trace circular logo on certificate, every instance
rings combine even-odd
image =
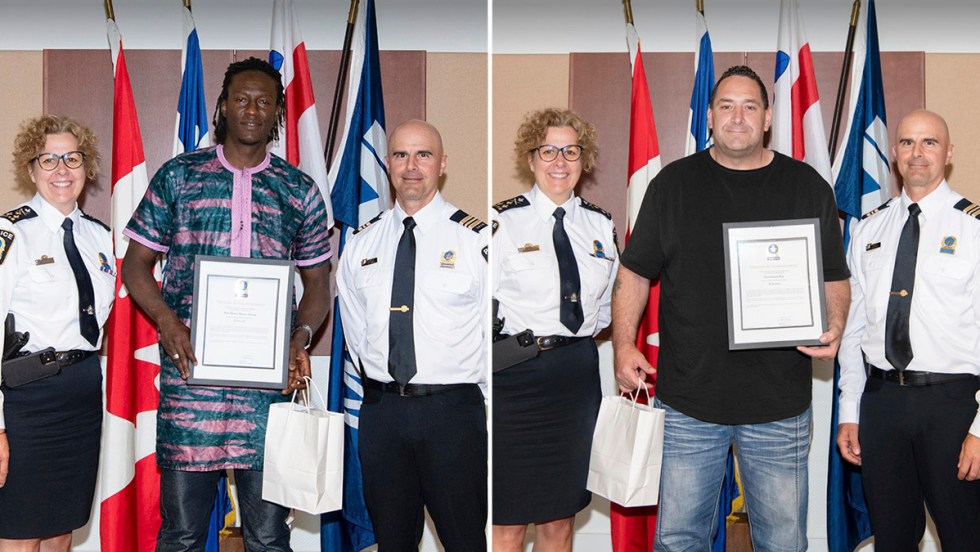
[[[236,280],[235,289],[235,294],[236,298],[248,298],[248,287],[249,285],[248,280],[242,279]]]
[[[774,255],[778,254],[779,250],[779,246],[775,243],[771,243],[768,247],[768,252],[773,255]]]

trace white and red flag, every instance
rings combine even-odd
[[[802,20],[800,19],[796,0],[781,0],[774,89],[771,148],[793,158],[810,164],[830,185],[832,181],[831,168],[812,57]]]
[[[629,172],[627,194],[627,219],[626,240],[628,241],[637,218],[642,201],[650,182],[661,169],[661,159],[652,105],[640,49],[639,39],[633,25],[627,24],[626,33],[632,67],[632,83],[630,117]],[[656,520],[656,507],[627,508],[611,503],[611,537],[614,552],[645,552],[652,549]],[[637,347],[656,368],[659,348],[659,332],[658,315],[660,290],[658,282],[651,287],[647,306],[638,332]]]
[[[285,128],[280,128],[280,140],[272,145],[272,151],[311,177],[316,183],[325,201],[328,217],[328,228],[334,225],[324,154],[324,144],[321,140],[305,43],[302,39],[299,23],[295,15],[292,0],[275,0],[273,8],[270,56],[269,61],[282,75],[286,99]]]
[[[160,525],[159,500],[160,477],[155,458],[156,416],[159,400],[158,378],[160,366],[157,331],[151,321],[139,310],[117,277],[115,304],[107,323],[106,408],[100,469],[100,526],[101,548],[102,552],[152,552]],[[115,22],[110,19],[107,23],[108,37],[114,70],[111,222],[113,230],[117,275],[128,243],[121,233],[148,187],[143,147],[132,90],[123,52],[121,36]]]

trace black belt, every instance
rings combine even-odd
[[[456,390],[472,387],[477,387],[477,384],[468,383],[448,384],[416,384],[410,383],[403,386],[395,382],[381,382],[376,380],[365,378],[364,383],[365,389],[371,389],[380,390],[384,392],[394,393],[404,396],[426,396]]]
[[[56,362],[60,368],[66,368],[89,358],[94,355],[96,351],[73,350],[56,352],[52,350],[42,350],[37,353],[42,364],[49,364]]]
[[[535,336],[535,341],[538,347],[542,352],[572,344],[587,338],[588,337],[578,337],[555,335],[550,336]]]
[[[971,374],[957,373],[953,374],[912,371],[883,370],[872,365],[869,365],[871,377],[895,383],[897,383],[902,386],[926,386],[976,378],[978,376]]]

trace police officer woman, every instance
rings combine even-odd
[[[596,132],[593,126],[573,111],[552,108],[528,113],[519,129],[514,148],[520,170],[535,182],[530,191],[493,206],[493,296],[499,303],[495,317],[502,320],[502,330],[494,345],[493,410],[493,545],[495,551],[523,551],[526,525],[536,524],[536,550],[571,550],[574,515],[589,504],[591,496],[586,487],[592,436],[601,398],[597,351],[593,337],[610,323],[611,290],[619,264],[614,226],[609,213],[575,195],[574,190],[582,174],[592,170],[596,156]]]
[[[96,177],[99,160],[94,133],[71,118],[48,115],[25,121],[15,141],[14,161],[17,174],[24,170],[37,189],[31,200],[0,217],[0,318],[7,318],[6,330],[0,340],[4,352],[0,375],[0,552],[29,550],[57,551],[71,549],[71,532],[87,523],[93,498],[99,457],[102,412],[100,363],[96,354],[102,342],[101,329],[109,314],[115,291],[116,272],[109,228],[80,210],[76,202],[86,183]]]

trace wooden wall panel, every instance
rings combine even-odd
[[[512,150],[516,133],[525,113],[532,110],[549,107],[568,107],[569,87],[569,55],[494,55],[493,60],[492,163],[492,202],[500,201],[527,191],[532,183],[523,180],[517,170]]]
[[[488,98],[487,75],[487,55],[483,53],[464,54],[428,53],[427,58],[427,120],[439,129],[443,138],[445,150],[449,157],[446,176],[441,191],[448,201],[479,218],[488,220],[488,134],[487,107]]]
[[[0,74],[5,76],[0,82],[1,95],[4,100],[4,109],[0,110],[0,191],[0,213],[5,212],[30,198],[34,194],[34,189],[23,168],[13,168],[11,155],[16,134],[22,121],[30,117],[40,115],[42,111],[43,93],[42,54],[38,51],[19,51],[15,52],[0,52]]]
[[[102,158],[101,174],[96,185],[87,190],[80,202],[87,212],[108,222],[111,172],[113,76],[110,58],[106,50],[45,50],[44,55],[44,111],[73,115],[88,124],[98,136]],[[149,177],[153,175],[160,165],[172,156],[175,113],[180,84],[180,52],[175,50],[128,50],[126,57],[139,118]],[[381,52],[382,77],[385,87],[386,120],[395,122],[411,118],[425,118],[426,70],[425,52],[389,52]],[[340,56],[336,51],[314,51],[309,53],[311,70],[322,136],[326,136]],[[205,77],[205,91],[210,113],[219,95],[224,73],[229,63],[252,56],[267,57],[267,51],[206,50],[202,53]],[[312,353],[322,355],[329,354],[329,341],[330,319],[319,333]],[[333,235],[332,244],[336,250],[337,235]]]
[[[623,53],[585,53],[570,55],[569,107],[578,111],[598,127],[601,161],[592,176],[583,180],[578,193],[613,213],[617,228],[624,229],[626,222],[626,194],[629,125],[630,69],[627,55]],[[662,159],[664,165],[683,156],[691,90],[693,85],[693,53],[649,53],[644,55],[644,63],[650,88]],[[893,52],[882,54],[883,80],[886,93],[886,114],[892,143],[897,123],[905,112],[925,106],[925,55],[920,52]],[[838,53],[815,53],[814,62],[826,130],[829,134],[842,56]],[[746,64],[755,69],[765,83],[771,99],[774,61],[773,53],[715,53],[716,79],[731,65]],[[893,180],[893,194],[898,190],[896,176]]]
[[[945,118],[949,127],[954,151],[951,167],[946,170],[951,187],[973,201],[980,201],[980,157],[976,153],[980,148],[980,128],[977,124],[976,109],[977,99],[980,95],[980,79],[975,78],[980,72],[980,56],[973,54],[927,54],[926,59],[926,108],[936,112]]]

